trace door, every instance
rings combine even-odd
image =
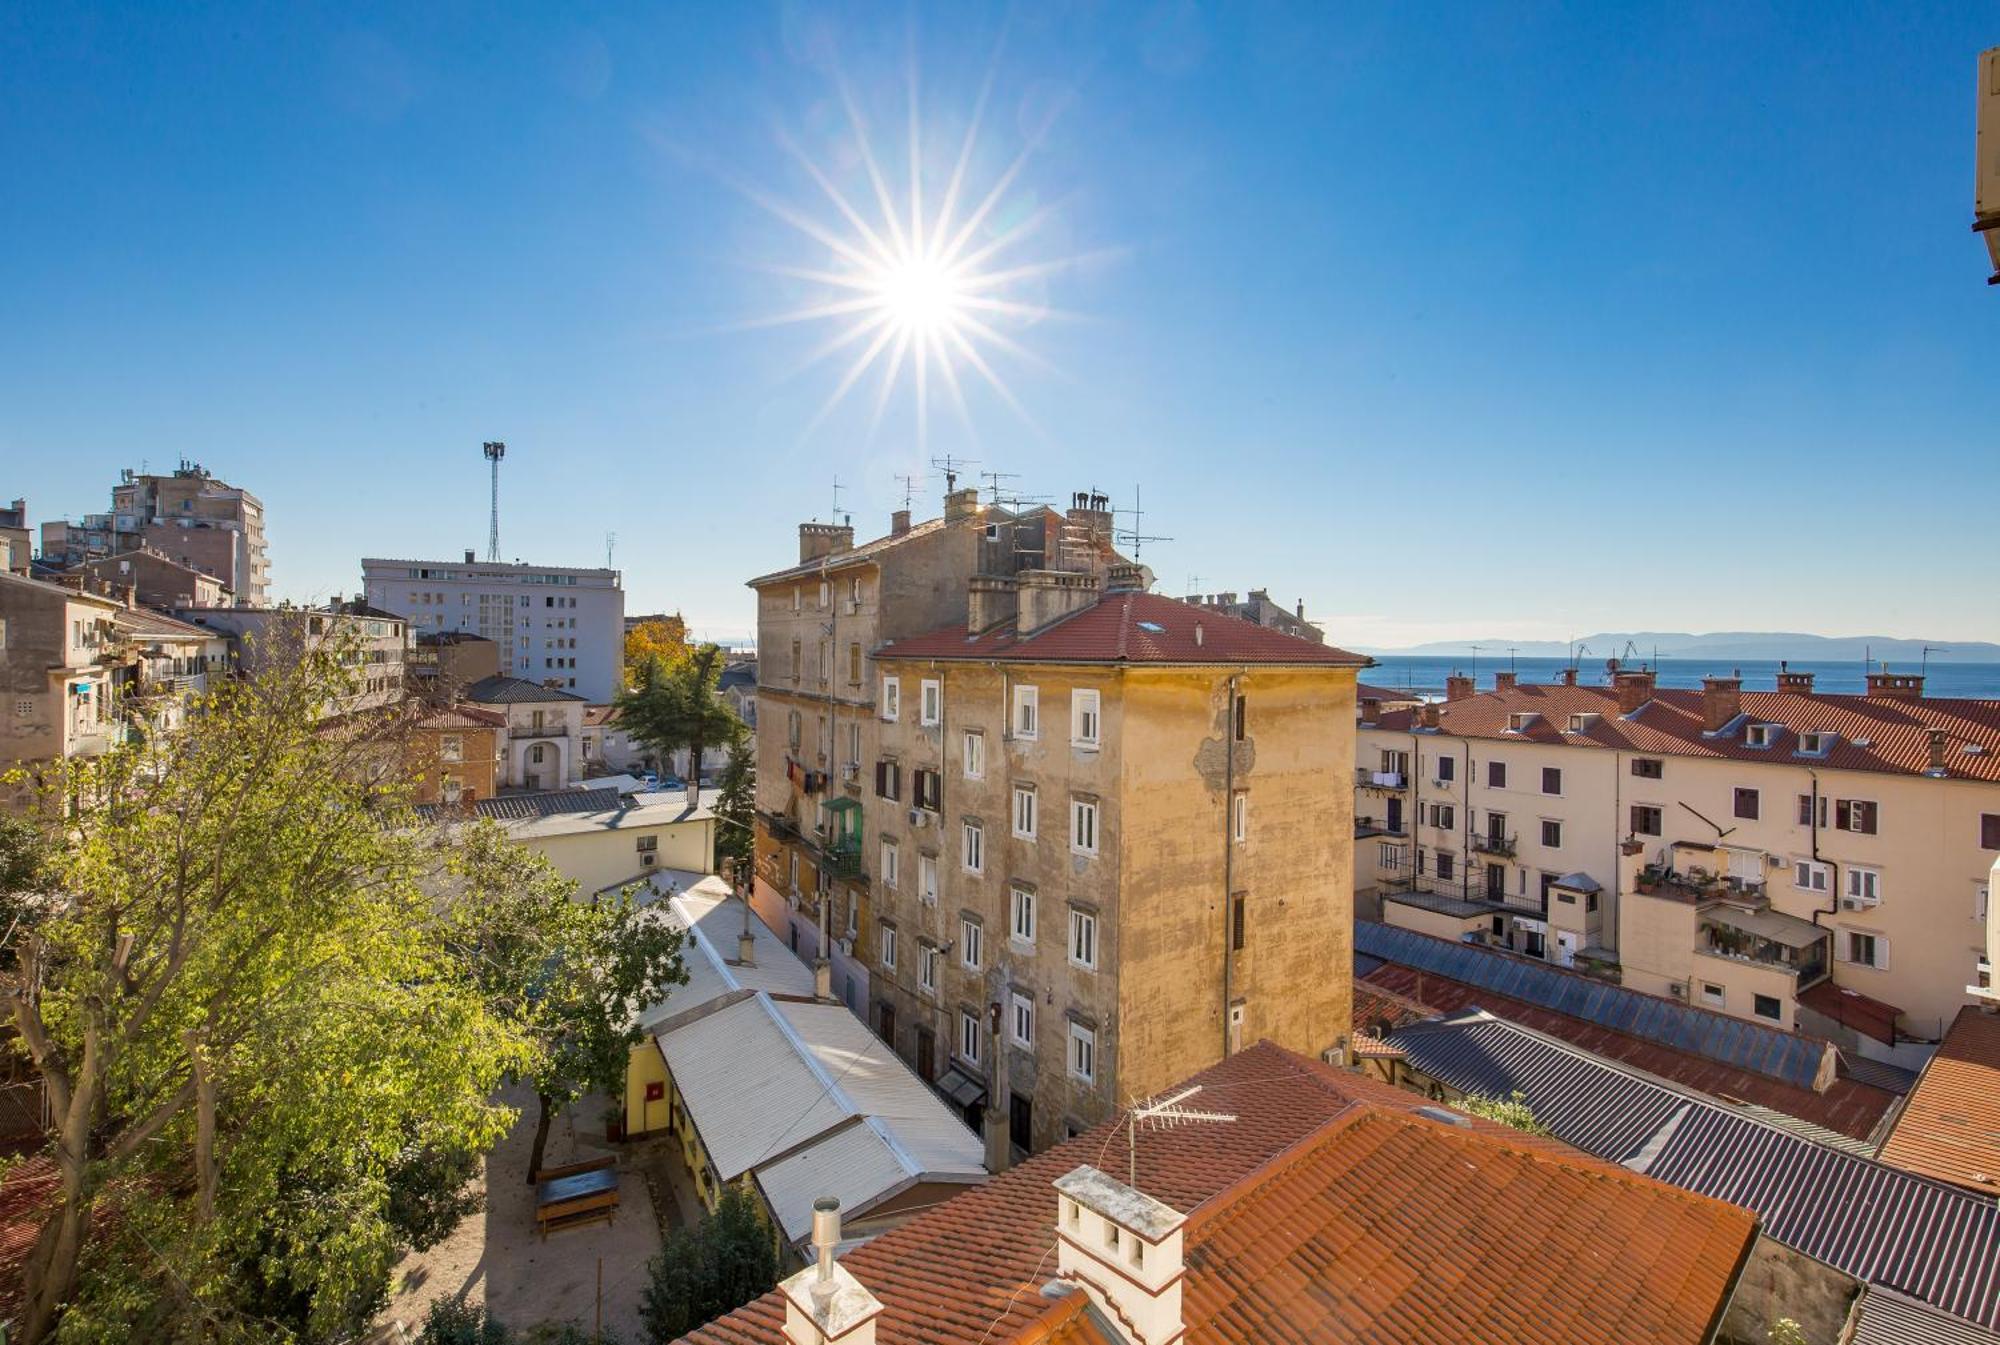
[[[1387,801],[1386,809],[1387,817],[1387,829],[1393,833],[1401,833],[1403,829],[1402,821],[1403,809],[1403,800],[1399,797],[1390,797]]]
[[[1556,961],[1560,967],[1573,967],[1580,937],[1573,931],[1557,931],[1556,936]]]
[[[934,1034],[929,1028],[918,1028],[917,1033],[917,1059],[916,1068],[920,1078],[928,1083],[935,1079]]]
[[[894,1006],[884,1001],[879,1007],[880,1029],[879,1034],[884,1042],[894,1048],[896,1041],[896,1016]]]
[[[1503,900],[1505,896],[1506,867],[1499,864],[1487,864],[1485,875],[1486,896],[1488,900],[1497,902]]]

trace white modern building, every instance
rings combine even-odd
[[[408,618],[413,637],[449,631],[469,632],[495,641],[502,673],[574,693],[591,702],[609,703],[620,687],[623,663],[624,595],[619,570],[480,562],[468,551],[461,562],[363,558],[362,569],[368,603]]]

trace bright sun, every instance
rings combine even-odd
[[[968,297],[961,287],[959,277],[950,269],[929,258],[911,257],[881,268],[876,291],[881,308],[901,335],[929,340],[956,326],[963,315],[963,301]]]

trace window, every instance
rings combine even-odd
[[[440,757],[444,762],[457,762],[463,760],[463,740],[461,735],[449,734],[440,737]]]
[[[1038,736],[1038,688],[1031,686],[1015,686],[1013,693],[1013,723],[1014,737],[1032,740]]]
[[[918,767],[912,774],[912,802],[917,807],[935,813],[941,812],[941,777],[938,771]]]
[[[455,804],[459,802],[462,796],[463,789],[461,780],[455,775],[447,774],[442,777],[440,790],[441,800],[448,804]]]
[[[1011,889],[1010,904],[1010,937],[1016,942],[1032,945],[1036,935],[1036,897],[1033,890],[1017,886]]]
[[[1451,880],[1454,876],[1455,856],[1450,852],[1441,850],[1436,853],[1436,869],[1437,877],[1442,880]]]
[[[879,797],[894,801],[900,800],[900,764],[893,760],[881,760],[876,765],[876,792]]]
[[[896,966],[896,950],[897,932],[895,926],[884,923],[879,927],[880,949],[880,962],[885,969],[894,970]]]
[[[1488,787],[1498,789],[1506,787],[1507,775],[1506,763],[1501,761],[1488,761],[1487,766],[1487,781]]]
[[[1663,761],[1652,758],[1634,758],[1631,762],[1631,774],[1637,778],[1660,779],[1663,775]]]
[[[1703,982],[1701,989],[1701,998],[1704,1005],[1716,1008],[1726,1007],[1726,992],[1724,986]]]
[[[1071,962],[1086,969],[1094,970],[1097,965],[1097,917],[1094,912],[1072,907],[1070,913],[1070,936],[1069,957]]]
[[[1821,798],[1816,801],[1813,794],[1799,794],[1798,799],[1797,821],[1799,826],[1811,828],[1815,825],[1815,810],[1817,814],[1817,825],[1824,828],[1827,824],[1828,816],[1828,800]]]
[[[1794,869],[1794,885],[1802,890],[1823,893],[1828,889],[1829,870],[1827,865],[1807,859],[1795,860]]]
[[[1878,806],[1874,801],[1856,800],[1837,800],[1835,804],[1835,825],[1837,829],[1863,834],[1876,834],[1878,829]]]
[[[1745,727],[1745,743],[1747,747],[1758,749],[1768,748],[1773,740],[1775,726],[1767,724],[1752,724]]]
[[[1445,830],[1452,830],[1455,826],[1455,805],[1434,803],[1430,805],[1431,817],[1431,823],[1434,827]]]
[[[1886,969],[1888,949],[1887,940],[1879,935],[1850,930],[1843,930],[1840,946],[1843,961],[1877,969]]]
[[[831,587],[828,581],[822,580],[819,585],[818,594],[818,607],[823,608],[829,607]]]
[[[894,841],[885,839],[880,842],[880,876],[884,886],[890,889],[896,888],[899,874],[899,845]]]
[[[643,835],[635,838],[635,850],[641,854],[651,854],[657,852],[659,839],[657,835]]]
[[[882,680],[881,692],[880,715],[883,720],[893,722],[898,719],[900,710],[900,690],[898,678],[885,676]]]
[[[1802,755],[1824,755],[1830,750],[1832,734],[1820,731],[1804,732],[1799,735],[1798,753]]]
[[[1239,694],[1234,698],[1233,713],[1233,735],[1235,740],[1240,742],[1246,740],[1247,726],[1247,698]]]
[[[862,646],[857,642],[849,644],[848,657],[848,680],[851,684],[859,686],[863,679]]]
[[[1991,850],[2000,850],[2000,814],[1980,814],[1980,848]]]
[[[968,917],[961,917],[960,957],[962,965],[969,970],[978,971],[983,963],[983,925]]]
[[[1033,786],[1016,784],[1013,790],[1012,831],[1016,837],[1034,841],[1037,833],[1037,792]]]
[[[1232,809],[1231,828],[1234,841],[1240,844],[1247,839],[1247,791],[1240,790],[1235,792],[1232,798]]]
[[[1849,904],[1872,906],[1880,903],[1881,897],[1881,876],[1878,870],[1850,866],[1846,871],[1846,896]]]
[[[790,643],[790,672],[791,680],[795,683],[799,680],[801,671],[801,641],[795,637]],[[527,648],[527,643],[524,637],[522,647]]]
[[[1447,782],[1455,779],[1455,771],[1456,759],[1447,755],[1440,755],[1435,760],[1437,779],[1441,782]]]
[[[1034,1025],[1034,1001],[1032,996],[1013,991],[1010,996],[1010,1038],[1014,1045],[1031,1049],[1033,1045]]]
[[[1772,996],[1761,994],[1753,994],[1753,1012],[1758,1016],[1775,1021],[1782,1021],[1782,1006],[1780,1000]]]
[[[1733,815],[1738,819],[1755,820],[1760,817],[1760,795],[1758,790],[1753,788],[1736,787],[1733,792]]]
[[[966,778],[975,780],[983,778],[984,768],[984,734],[976,732],[968,732],[963,735],[962,752],[962,760],[963,772]]]
[[[973,874],[983,873],[983,825],[976,821],[967,820],[962,827],[962,863],[966,871]]]
[[[941,682],[933,679],[924,679],[920,685],[920,725],[927,727],[937,726],[941,721]]]
[[[1244,894],[1238,893],[1231,896],[1231,947],[1233,951],[1242,951],[1245,945],[1246,925],[1246,908],[1247,900]]]
[[[1550,767],[1544,767],[1541,772],[1542,792],[1546,795],[1560,795],[1562,791],[1562,772],[1560,768]]]
[[[1073,746],[1095,748],[1100,745],[1100,692],[1093,690],[1079,690],[1072,693],[1071,702],[1071,735]]]
[[[936,946],[923,942],[920,946],[919,973],[919,985],[921,990],[934,994],[937,989],[937,974],[938,950]]]
[[[960,1010],[959,1055],[967,1062],[976,1066],[980,1063],[980,1052],[982,1032],[978,1015],[968,1010]]]
[[[1071,850],[1077,854],[1095,855],[1098,851],[1099,804],[1094,800],[1077,797],[1072,799]]]
[[[1651,805],[1633,805],[1630,810],[1630,829],[1633,834],[1657,836],[1662,835],[1662,813],[1659,807]]]
[[[1068,1055],[1069,1073],[1072,1077],[1086,1083],[1094,1082],[1096,1041],[1094,1030],[1072,1020],[1069,1025],[1069,1051]]]
[[[1400,845],[1388,842],[1379,842],[1378,863],[1382,869],[1392,871],[1400,870],[1404,861],[1404,848]]]
[[[919,895],[921,900],[929,904],[935,904],[938,897],[938,871],[937,858],[934,854],[925,853],[920,855],[919,874]]]
[[[1541,821],[1541,842],[1544,847],[1559,848],[1562,842],[1562,825],[1559,820],[1545,819]]]

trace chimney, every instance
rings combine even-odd
[[[908,533],[910,529],[911,514],[908,508],[897,510],[892,513],[890,536],[899,537]]]
[[[976,575],[968,580],[968,605],[967,628],[970,634],[982,634],[1015,619],[1019,612],[1019,594],[1016,580],[1012,576]]]
[[[1790,692],[1811,695],[1813,690],[1814,675],[1811,671],[1800,672],[1790,670],[1786,661],[1781,661],[1776,681],[1779,692]]]
[[[1303,600],[1299,599],[1296,604],[1295,614],[1297,619],[1302,622],[1305,620],[1304,615],[1304,607]]]
[[[825,955],[816,958],[813,965],[814,981],[814,995],[817,1000],[824,1003],[834,1002],[831,987],[831,962]]]
[[[475,564],[475,551],[467,548],[464,552],[464,564]]]
[[[1575,667],[1567,667],[1561,670],[1560,681],[1563,686],[1576,687],[1579,673]]]
[[[853,548],[854,531],[851,524],[841,524],[809,522],[799,524],[800,563],[847,551]]]
[[[1741,714],[1741,676],[1708,676],[1703,678],[1703,707],[1704,731],[1712,733],[1717,732]]]
[[[1185,1273],[1183,1249],[1184,1214],[1093,1167],[1083,1164],[1057,1179],[1057,1279],[1078,1285],[1125,1345],[1148,1345],[1179,1340],[1183,1336],[1182,1290]]]
[[[785,1300],[784,1339],[791,1345],[875,1345],[876,1321],[883,1309],[881,1302],[834,1258],[841,1227],[838,1198],[827,1196],[814,1201],[812,1236],[816,1262],[783,1281],[778,1288]]]
[[[1649,670],[1617,670],[1613,675],[1620,715],[1631,715],[1653,698],[1655,683],[1655,674]]]
[[[1511,692],[1517,689],[1517,674],[1512,671],[1495,673],[1495,692]]]
[[[1427,729],[1436,729],[1440,727],[1441,717],[1438,704],[1433,701],[1427,701],[1420,707],[1420,718],[1421,726]]]
[[[965,488],[950,492],[945,498],[945,520],[949,522],[977,516],[981,511],[978,501],[978,488]]]
[[[1934,777],[1942,778],[1949,774],[1945,762],[1947,732],[1940,729],[1929,730],[1928,740],[1929,760],[1927,774]]]
[[[1474,678],[1463,674],[1453,673],[1446,678],[1446,702],[1455,702],[1470,698],[1475,692]]]
[[[1906,702],[1914,702],[1922,699],[1925,678],[1921,675],[1898,674],[1885,671],[1867,673],[1866,682],[1866,697],[1872,699]]]
[[[1138,563],[1126,561],[1113,564],[1107,569],[1106,588],[1111,591],[1146,591],[1150,586],[1150,579],[1146,567]]]
[[[1092,574],[1047,570],[1024,570],[1018,574],[1018,628],[1022,635],[1031,634],[1058,619],[1095,604],[1100,595],[1098,578]]]

